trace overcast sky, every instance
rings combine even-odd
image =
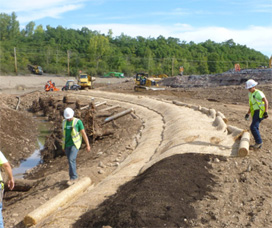
[[[156,38],[161,35],[166,38],[170,37],[174,37],[187,42],[194,41],[195,43],[204,42],[209,39],[216,42],[223,42],[232,38],[236,43],[249,47],[261,52],[269,57],[272,55],[272,0],[34,0],[0,0],[0,12],[10,14],[15,12],[22,28],[32,20],[38,25],[55,27],[60,26],[67,28],[80,29],[87,26],[90,30],[96,30],[102,33],[107,34],[110,28],[113,32],[113,36],[118,36],[122,33],[129,36],[134,37],[139,36]]]

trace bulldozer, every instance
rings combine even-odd
[[[136,91],[153,90],[165,90],[165,88],[159,87],[158,82],[161,81],[162,78],[154,77],[149,77],[148,74],[144,73],[137,73],[135,77],[135,83],[134,90]]]
[[[34,65],[30,65],[29,63],[28,68],[32,73],[39,75],[42,75],[43,73],[42,67],[40,66]]]

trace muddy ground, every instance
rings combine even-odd
[[[133,180],[120,187],[117,193],[105,201],[97,209],[88,211],[75,221],[73,227],[100,227],[108,225],[114,227],[272,227],[272,139],[271,134],[272,124],[270,108],[268,119],[262,122],[260,128],[264,143],[263,149],[256,151],[251,151],[247,157],[242,158],[234,157],[228,158],[211,155],[186,154],[172,156],[156,164]],[[244,116],[248,109],[247,92],[242,85],[199,88],[168,88],[164,91],[157,91],[133,92],[134,85],[132,80],[110,83],[104,81],[96,83],[95,89],[114,92],[134,94],[170,100],[177,100],[206,107],[215,109],[224,113],[230,124],[243,129],[248,129],[250,122],[244,120]],[[18,104],[18,94],[8,94],[2,89],[1,100],[0,149],[7,157],[14,168],[21,160],[29,156],[36,144],[38,132],[33,114],[29,112],[33,102],[45,97],[59,97],[69,94],[69,92],[44,93],[42,88],[36,87],[34,92],[25,94],[21,91],[16,91],[21,95],[19,109],[15,110]],[[90,176],[95,185],[116,169],[120,163],[133,151],[135,137],[141,131],[142,121],[131,114],[107,124],[106,128],[112,130],[113,134],[102,136],[92,142],[92,149],[89,154],[82,146],[77,161],[80,176]],[[66,182],[68,178],[68,167],[66,157],[59,153],[57,157],[48,159],[46,163],[41,164],[26,174],[24,178],[35,181],[33,187],[27,191],[9,191],[5,192],[3,213],[6,227],[24,227],[22,220],[26,214],[45,202],[67,187]],[[271,106],[272,94],[272,84],[261,84],[259,88],[266,94]],[[23,79],[27,88],[33,82],[33,77]],[[52,131],[59,125],[54,123]],[[34,115],[43,115],[43,112],[38,112]],[[4,89],[4,79],[1,85]],[[122,107],[115,111],[122,111]]]

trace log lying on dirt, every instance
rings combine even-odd
[[[119,105],[113,105],[115,106],[108,107],[104,109],[98,111],[100,111],[101,112],[113,110],[113,109],[118,108],[121,106]]]
[[[213,124],[213,125],[217,127],[217,130],[221,130],[225,131],[227,130],[227,126],[224,121],[221,117],[222,116],[217,116],[214,121]]]
[[[27,215],[25,216],[24,220],[24,224],[28,227],[32,226],[36,224],[41,221],[52,213],[60,207],[67,203],[78,196],[88,188],[91,184],[91,179],[88,177],[84,177],[73,185],[68,188],[54,197],[38,208]]]
[[[238,156],[243,157],[248,155],[249,151],[250,134],[248,131],[247,131],[245,131],[242,136],[242,138],[241,138],[238,152]]]
[[[135,111],[133,110],[135,109],[131,108],[129,109],[128,109],[119,113],[116,114],[105,119],[104,122],[105,123],[109,122],[120,117],[130,113]]]
[[[217,110],[216,116],[220,116],[224,121],[227,125],[227,123],[228,121],[224,114],[218,111]]]

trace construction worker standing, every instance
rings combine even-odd
[[[88,138],[84,129],[84,128],[83,124],[81,120],[74,117],[74,111],[70,108],[69,107],[64,110],[64,116],[65,120],[63,120],[62,127],[63,131],[62,148],[66,155],[68,160],[69,166],[69,174],[70,180],[66,184],[70,185],[74,184],[78,177],[76,170],[76,160],[78,152],[81,146],[82,140],[82,136],[87,146],[87,151],[90,152],[90,146]]]
[[[245,114],[245,119],[248,120],[249,119],[249,115],[251,114],[252,120],[252,122],[250,126],[250,129],[255,141],[255,144],[250,146],[251,149],[260,149],[262,146],[262,139],[259,130],[259,125],[262,120],[268,118],[268,113],[267,115],[268,109],[268,102],[263,92],[255,88],[255,87],[258,83],[252,79],[249,79],[246,83],[246,84],[245,88],[249,90],[248,96],[249,98],[249,109],[246,115]]]

